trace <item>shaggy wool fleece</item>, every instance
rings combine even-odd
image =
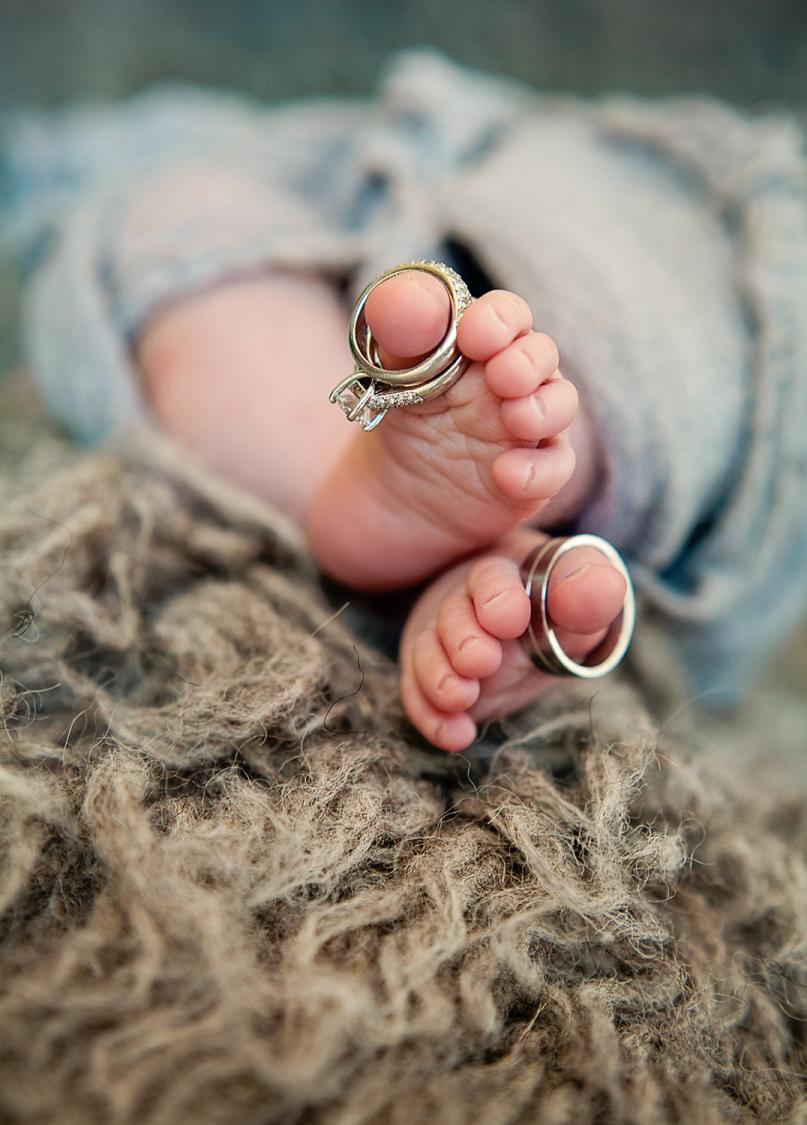
[[[80,457],[52,444],[0,497],[0,1120],[18,1123],[409,1123],[764,1122],[805,1120],[806,884],[804,803],[708,769],[709,757],[677,723],[665,734],[635,685],[566,689],[489,734],[484,747],[458,760],[428,750],[404,722],[397,697],[395,667],[362,626],[362,608],[326,596],[294,529],[278,516],[181,463],[165,448]]]

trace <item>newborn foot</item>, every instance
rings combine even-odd
[[[495,552],[457,565],[433,583],[418,600],[405,626],[400,651],[402,701],[410,721],[434,746],[447,751],[462,751],[476,739],[476,722],[504,716],[526,705],[557,684],[557,678],[536,670],[518,639],[530,623],[531,605],[519,575],[519,564],[533,547],[547,538],[539,532],[518,531],[496,546]],[[623,576],[594,548],[582,547],[560,557],[552,572],[547,595],[548,614],[566,654],[580,662],[603,640],[610,625],[620,613],[626,590]]]
[[[354,588],[387,589],[415,584],[448,564],[496,540],[523,521],[532,518],[569,480],[576,460],[566,433],[578,409],[575,389],[558,371],[558,349],[548,336],[532,330],[532,314],[522,297],[497,289],[474,301],[462,316],[458,331],[458,347],[474,362],[447,393],[419,405],[390,410],[373,432],[359,431],[314,501],[308,524],[312,548],[323,570]],[[378,285],[365,305],[366,316],[387,368],[411,365],[437,345],[447,330],[450,308],[446,288],[432,275],[412,270]]]

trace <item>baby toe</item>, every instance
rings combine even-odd
[[[475,361],[487,361],[518,337],[529,331],[532,325],[532,316],[530,308],[522,298],[506,290],[493,290],[473,302],[463,315],[458,328],[458,344],[464,355]]]
[[[593,548],[579,548],[562,557],[553,570],[547,592],[547,612],[554,627],[568,634],[590,636],[607,628],[622,610],[626,589],[625,580],[621,573],[608,563],[600,552]]]
[[[504,494],[513,500],[530,501],[547,500],[556,495],[571,477],[575,464],[575,453],[566,438],[554,437],[539,448],[533,449],[521,447],[512,448],[499,455],[493,463],[491,471],[495,483]]]
[[[578,404],[578,397],[575,387],[567,380],[559,376],[546,382],[530,395],[513,399],[505,399],[501,404],[500,413],[503,424],[512,437],[519,440],[538,441],[552,437],[568,427],[576,415]]]
[[[466,593],[446,597],[439,609],[437,621],[437,632],[452,666],[456,672],[463,676],[478,679],[490,676],[500,665],[502,658],[502,650],[500,642],[483,629],[478,620],[472,601]]]
[[[538,332],[531,332],[515,340],[488,361],[485,370],[487,384],[492,392],[502,398],[519,398],[531,394],[557,371],[559,362],[557,346],[548,335]]]
[[[406,713],[413,726],[433,745],[440,749],[450,752],[458,752],[469,746],[476,738],[476,724],[465,712],[448,713],[439,711],[428,701],[419,685],[411,665],[404,665],[401,678],[401,698]]]
[[[478,621],[485,630],[501,640],[512,639],[521,635],[528,626],[531,612],[530,601],[520,577],[518,566],[513,560],[498,556],[488,556],[475,563],[468,575],[468,588]]]
[[[418,684],[424,696],[433,707],[444,712],[464,711],[474,703],[479,696],[480,688],[478,680],[461,676],[454,670],[436,630],[432,628],[423,631],[415,642],[413,654],[413,669]]]
[[[444,337],[449,322],[450,304],[447,290],[437,277],[420,270],[409,270],[404,273],[391,277],[376,287],[370,294],[365,305],[365,317],[373,335],[381,350],[384,363],[388,366],[404,366],[414,358],[432,351]]]

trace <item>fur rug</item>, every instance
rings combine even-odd
[[[628,677],[598,689],[572,687],[497,728],[469,755],[455,759],[429,750],[402,720],[394,663],[378,644],[377,613],[321,586],[296,532],[280,517],[147,442],[123,455],[78,456],[55,439],[37,441],[35,457],[19,458],[30,436],[17,425],[3,445],[8,473],[0,503],[0,1121],[19,1123],[133,1124],[315,1122],[553,1123],[802,1122],[807,1114],[805,1035],[807,1012],[805,802],[747,774],[736,776],[708,749],[728,732],[669,721],[671,700],[650,683],[664,652],[649,628]]]

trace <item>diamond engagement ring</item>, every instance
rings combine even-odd
[[[406,262],[384,271],[367,286],[357,300],[349,324],[349,344],[355,364],[353,372],[334,387],[328,400],[339,405],[350,421],[357,421],[365,431],[371,430],[381,422],[387,410],[419,403],[443,393],[456,382],[468,367],[470,360],[461,354],[457,345],[457,331],[460,319],[473,300],[466,284],[457,272],[444,264],[429,260]],[[444,337],[434,350],[415,366],[398,370],[388,370],[381,365],[377,344],[366,321],[364,310],[369,295],[381,282],[410,270],[427,272],[438,278],[448,291],[451,307],[450,323]]]
[[[579,534],[570,537],[554,538],[531,551],[521,566],[521,576],[532,605],[531,621],[521,640],[534,665],[545,673],[591,679],[606,675],[618,665],[627,651],[634,631],[636,612],[634,591],[629,573],[620,555],[606,540],[591,534]],[[566,655],[549,620],[547,609],[547,594],[551,573],[559,557],[579,547],[590,547],[599,551],[622,575],[627,583],[622,612],[611,625],[605,638],[587,657],[585,663],[578,663]]]

